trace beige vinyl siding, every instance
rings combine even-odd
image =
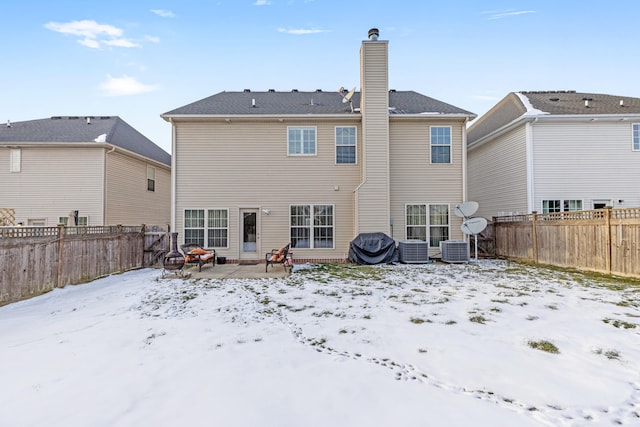
[[[358,233],[367,232],[383,232],[389,234],[390,230],[389,219],[389,124],[388,101],[388,43],[384,41],[364,42],[361,47],[361,75],[362,95],[361,102],[363,143],[362,184],[357,193],[357,221]]]
[[[452,121],[404,120],[395,117],[391,122],[390,136],[391,206],[391,217],[394,223],[393,236],[397,241],[406,239],[406,221],[405,208],[406,204],[438,204],[449,205],[450,239],[464,239],[460,229],[461,219],[454,215],[454,207],[463,201],[463,178],[462,141],[463,123]],[[451,164],[430,164],[430,153],[429,126],[451,126]],[[431,248],[432,254],[438,248]]]
[[[535,183],[534,205],[536,210],[541,211],[542,201],[546,199],[561,200],[583,200],[583,209],[591,209],[593,200],[614,200],[614,207],[640,207],[640,192],[638,188],[640,181],[640,152],[634,152],[631,145],[632,125],[627,122],[574,121],[562,123],[538,122],[533,127],[533,148]]]
[[[528,202],[526,140],[525,126],[521,126],[489,142],[477,147],[473,147],[468,150],[468,198],[479,203],[479,209],[475,216],[481,216],[489,219],[503,212],[510,213],[528,213]]]
[[[290,205],[315,204],[334,204],[334,249],[294,249],[296,258],[346,258],[349,242],[354,238],[354,190],[359,182],[359,165],[335,164],[335,121],[286,119],[282,123],[274,119],[265,121],[197,122],[176,122],[176,146],[174,155],[176,162],[176,231],[180,232],[179,241],[184,241],[184,209],[229,209],[229,248],[217,250],[219,255],[237,259],[239,255],[239,209],[246,208],[270,209],[269,215],[259,212],[260,244],[257,253],[260,258],[269,250],[283,246],[290,240],[289,219]],[[287,130],[288,126],[316,126],[317,143],[315,156],[287,156]],[[361,132],[356,118],[352,121],[340,121],[339,126],[357,126],[358,139]]]
[[[170,167],[151,163],[116,151],[111,153],[107,151],[106,158],[106,194],[105,225],[136,225],[140,224],[155,225],[167,225],[170,221],[171,190],[170,185]],[[147,191],[147,165],[155,167],[155,192]]]
[[[22,147],[21,172],[9,173],[9,148],[0,148],[0,207],[14,208],[16,212],[16,222],[27,224],[29,219],[44,219],[48,226],[57,225],[60,216],[68,216],[71,210],[78,210],[81,217],[89,216],[89,225],[102,225],[103,177],[103,149],[97,148],[31,147]]]

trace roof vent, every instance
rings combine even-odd
[[[316,89],[316,92],[322,92],[322,89]]]
[[[291,93],[292,92],[297,93],[298,91],[298,89],[292,89]]]
[[[68,119],[71,120],[76,120],[80,118],[77,116],[69,116]]]
[[[244,92],[247,93],[248,93],[252,91],[249,89],[244,89]]]
[[[252,100],[252,107],[255,108],[256,106],[256,101],[254,97]]]
[[[59,120],[63,118],[60,116],[52,116],[51,119],[54,120]]]
[[[268,92],[273,93],[275,92],[275,89],[268,89]]]
[[[7,122],[6,127],[9,128],[11,127],[11,123],[10,120],[7,120]]]
[[[372,41],[374,41],[378,40],[379,34],[379,30],[376,28],[371,28],[368,32],[368,39]]]
[[[624,105],[624,101],[622,98],[619,102],[619,106],[622,107],[626,106]]]
[[[561,99],[557,97],[553,97],[548,99],[551,101],[556,102],[557,102]]]
[[[585,107],[587,108],[591,107],[589,105],[589,99],[584,99]]]
[[[90,125],[91,123],[91,117],[86,117],[87,125]]]
[[[395,93],[396,91],[396,89],[390,89],[389,92],[391,93]]]

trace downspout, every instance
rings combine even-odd
[[[532,122],[527,122],[525,128],[525,139],[527,178],[527,196],[528,212],[538,211],[534,205],[535,190],[534,181],[535,177],[534,170],[533,147],[533,131],[532,127],[538,120],[537,116]]]
[[[106,225],[107,213],[107,194],[108,176],[107,169],[108,171],[107,159],[108,155],[116,151],[116,146],[112,146],[111,149],[105,152],[104,161],[103,182],[103,186],[102,193],[103,191],[102,220],[102,225]]]
[[[462,202],[467,201],[468,194],[467,193],[467,143],[466,126],[469,119],[470,118],[466,117],[463,124],[462,129]],[[470,237],[464,233],[463,239],[466,241],[470,241]],[[477,257],[477,249],[476,251],[476,259]],[[477,235],[476,237],[476,244],[477,242]]]
[[[173,119],[170,118],[169,120],[172,126],[172,140],[171,144],[172,149],[171,154],[171,210],[170,214],[171,216],[170,231],[176,231],[176,181],[177,183],[176,174],[176,154],[177,150],[176,137],[177,133]]]

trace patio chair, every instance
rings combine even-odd
[[[290,242],[286,245],[278,249],[273,249],[265,255],[266,266],[265,267],[265,272],[268,272],[269,265],[281,264],[287,273],[287,267],[289,267],[289,273],[291,273],[293,265],[291,254],[289,250],[290,248]]]
[[[203,249],[200,245],[193,243],[187,243],[180,246],[185,256],[185,263],[198,265],[198,270],[201,271],[203,265],[211,263],[212,267],[215,266],[215,257],[216,259],[215,249],[209,250]]]

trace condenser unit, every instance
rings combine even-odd
[[[446,241],[441,241],[440,244],[441,257],[442,261],[452,263],[458,263],[469,262],[470,255],[469,246],[468,242],[464,241],[454,240],[448,240]]]
[[[429,246],[428,242],[416,239],[408,240],[400,241],[398,246],[399,256],[399,261],[403,263],[427,263],[429,260]]]

